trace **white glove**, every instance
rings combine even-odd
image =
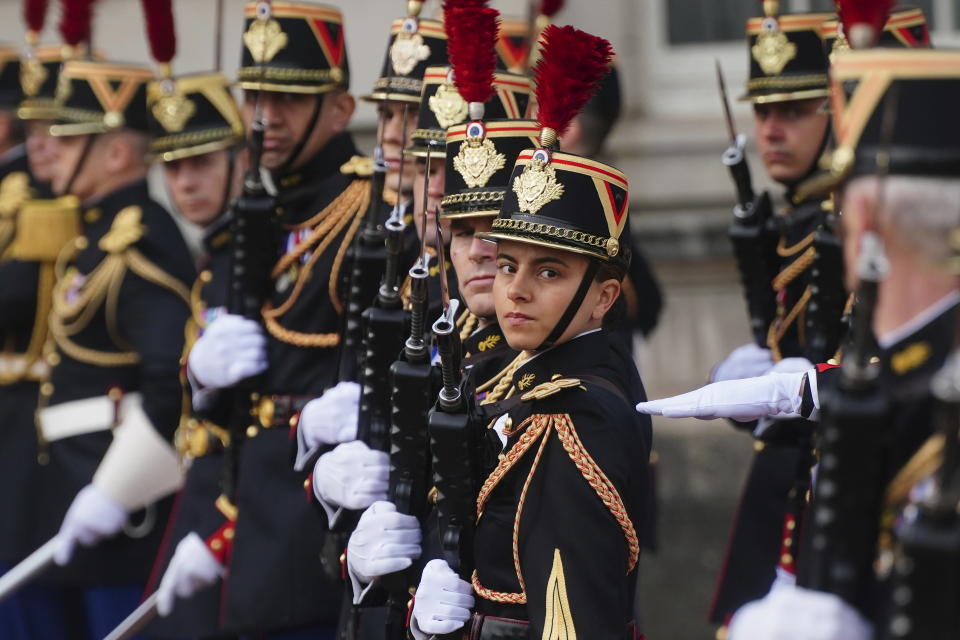
[[[245,379],[263,372],[267,367],[266,339],[259,324],[238,315],[224,314],[216,318],[207,328],[191,349],[188,358],[188,370],[194,380],[207,389],[220,389],[230,387]]]
[[[754,377],[766,374],[774,363],[770,349],[761,348],[754,343],[749,343],[735,349],[720,363],[711,371],[710,382],[716,382]]]
[[[354,592],[354,604],[359,604],[367,590],[376,578],[408,568],[421,554],[421,530],[419,520],[414,516],[398,513],[393,502],[379,501],[373,503],[361,516],[348,542],[347,566]]]
[[[747,604],[737,611],[730,623],[729,640],[871,640],[873,636],[872,626],[855,610],[836,595],[792,587],[785,586],[773,590],[764,598]]]
[[[444,560],[436,559],[431,561],[425,566],[416,593],[410,625],[411,632],[416,640],[426,640],[431,635],[440,635],[450,633],[462,627],[470,618],[474,600],[472,586],[454,573]]]
[[[694,417],[701,419],[730,418],[743,422],[759,419],[764,416],[785,417],[798,417],[802,401],[801,392],[806,373],[773,373],[763,376],[738,380],[730,380],[711,384],[694,391],[668,398],[636,404],[637,412],[673,418]]]
[[[160,616],[167,616],[174,608],[175,598],[187,599],[199,590],[215,583],[224,574],[224,569],[196,532],[191,532],[179,542],[157,590],[157,611]]]
[[[307,403],[301,412],[297,430],[298,447],[295,470],[300,471],[308,459],[323,445],[333,445],[355,440],[357,436],[361,387],[356,382],[344,381],[325,392],[322,396]]]
[[[810,361],[802,357],[783,358],[770,368],[769,373],[791,373],[812,371],[815,367]],[[775,417],[765,416],[760,418],[753,432],[754,437],[761,437],[776,426],[777,421],[783,418]],[[815,373],[811,373],[812,382],[811,387],[812,393],[816,394]],[[813,415],[809,416],[812,419],[816,419],[816,409]]]
[[[389,483],[389,457],[387,453],[371,449],[361,441],[353,441],[339,445],[320,457],[314,469],[313,482],[315,496],[326,511],[331,526],[336,522],[342,509],[356,510],[365,509],[375,502],[386,500]]]
[[[77,543],[87,547],[93,546],[105,539],[113,536],[120,532],[127,520],[128,515],[123,506],[107,496],[92,484],[87,484],[75,497],[65,516],[58,534],[59,542],[54,557],[56,564],[66,566],[72,558]]]

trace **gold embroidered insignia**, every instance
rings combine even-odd
[[[97,242],[100,249],[112,254],[122,252],[142,238],[146,231],[146,227],[141,223],[142,211],[139,206],[128,206],[120,211],[113,220],[110,230]]]
[[[359,178],[365,178],[373,175],[374,165],[373,158],[357,155],[353,155],[347,163],[340,166],[340,173],[347,175],[355,175]]]
[[[544,626],[541,640],[576,640],[577,636],[566,588],[564,571],[561,556],[559,550],[555,548],[552,567],[546,587]]]
[[[427,59],[431,52],[429,46],[425,44],[422,35],[416,32],[417,24],[415,20],[407,19],[404,23],[402,29],[397,35],[390,49],[390,55],[391,63],[395,72],[404,76],[412,72],[418,63]]]
[[[179,92],[172,91],[161,96],[152,106],[152,112],[157,121],[169,132],[180,132],[195,113],[196,107],[194,102]]]
[[[480,341],[478,345],[478,350],[482,352],[495,347],[500,341],[502,336],[494,334],[487,337]]]
[[[533,383],[535,379],[535,374],[531,373],[526,373],[528,374],[524,374],[518,382],[517,385],[520,390],[524,390],[530,387]]]
[[[546,162],[535,153],[531,162],[515,180],[512,188],[518,199],[518,204],[521,211],[535,213],[547,203],[560,198],[564,192],[564,186],[557,182],[555,169]]]
[[[505,166],[506,157],[497,151],[492,141],[488,138],[468,137],[453,160],[454,168],[464,179],[468,187],[472,188],[485,186],[492,175]]]
[[[896,374],[902,375],[923,365],[929,358],[931,354],[931,346],[926,342],[917,342],[909,345],[892,356],[891,363],[891,367]]]
[[[831,63],[835,62],[837,56],[851,50],[851,46],[838,25],[838,30],[834,41],[832,47],[829,57]]]
[[[48,72],[41,61],[34,56],[30,56],[23,59],[21,63],[20,72],[20,81],[23,92],[27,97],[33,97],[38,93],[41,87],[48,76]]]
[[[584,388],[579,379],[573,378],[555,378],[555,379],[538,385],[520,397],[524,401],[542,399],[548,397],[568,388],[577,387]]]
[[[450,83],[444,83],[439,86],[435,94],[428,99],[428,106],[436,117],[440,127],[445,129],[463,121],[468,116],[468,104]]]
[[[22,206],[31,196],[29,184],[29,176],[24,172],[13,172],[4,177],[0,184],[0,218],[13,218]]]
[[[71,79],[66,74],[60,73],[57,79],[57,85],[55,93],[55,101],[61,105],[69,99],[72,93]]]
[[[276,20],[272,19],[265,20],[255,19],[243,36],[244,43],[250,52],[254,61],[258,63],[266,63],[273,59],[278,52],[288,45],[288,37]]]
[[[797,48],[780,29],[775,18],[766,18],[763,23],[762,30],[751,50],[752,55],[766,75],[775,75],[780,74],[786,65],[796,57]]]

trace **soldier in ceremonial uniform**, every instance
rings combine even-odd
[[[51,341],[44,353],[51,372],[40,388],[39,431],[45,497],[37,514],[41,533],[49,538],[59,527],[55,581],[81,587],[89,634],[103,636],[137,603],[158,546],[169,504],[155,501],[177,488],[181,477],[171,441],[180,411],[178,354],[182,349],[182,333],[169,330],[185,322],[194,267],[181,234],[169,214],[150,198],[146,184],[148,143],[145,84],[154,77],[150,69],[106,62],[68,61],[61,71],[57,92],[57,115],[49,133],[57,137],[61,156],[50,182],[55,195],[71,195],[80,202],[83,234],[67,245],[57,259],[50,328]]]
[[[258,373],[251,416],[233,415],[229,420],[246,420],[227,444],[212,431],[213,449],[238,447],[236,455],[236,489],[206,506],[210,517],[197,518],[198,526],[212,525],[187,536],[174,554],[164,579],[181,597],[214,582],[222,571],[227,576],[206,602],[216,602],[214,609],[192,608],[198,625],[192,634],[270,633],[272,637],[332,637],[341,596],[337,582],[326,574],[321,561],[326,525],[303,495],[304,475],[291,469],[288,433],[302,407],[337,382],[344,302],[340,286],[346,253],[366,211],[369,192],[369,163],[359,160],[347,128],[355,103],[348,89],[349,73],[341,14],[333,7],[303,2],[247,3],[242,61],[237,77],[245,93],[241,112],[248,129],[259,112],[265,121],[261,172],[275,195],[281,235],[277,261],[271,272],[272,291],[262,310],[262,324],[222,312],[208,326],[187,357],[195,407],[216,424],[232,413],[230,388]],[[204,286],[204,300],[224,300],[230,283],[214,274]],[[206,574],[197,573],[197,557],[205,558]]]
[[[835,436],[825,432],[822,447],[831,447],[848,437],[827,466],[822,455],[813,495],[810,537],[825,536],[802,551],[798,587],[781,587],[739,611],[731,624],[731,638],[800,638],[822,640],[868,640],[872,638],[954,638],[958,629],[952,623],[945,629],[901,619],[894,613],[921,610],[949,584],[904,571],[894,577],[918,587],[926,583],[931,592],[877,588],[887,577],[873,572],[920,565],[873,561],[877,538],[889,550],[889,537],[877,532],[895,518],[878,513],[861,531],[863,540],[844,539],[851,531],[831,524],[853,506],[887,503],[888,510],[904,497],[931,450],[922,446],[932,434],[931,380],[955,345],[960,289],[955,271],[943,268],[954,257],[960,190],[956,169],[960,133],[950,106],[960,81],[957,52],[880,50],[848,52],[834,61],[832,111],[839,132],[828,173],[815,183],[821,188],[843,184],[843,238],[848,290],[861,287],[868,276],[876,288],[876,305],[866,320],[866,352],[852,342],[844,357],[862,359],[853,365],[876,369],[875,388],[885,402],[867,425],[838,422]],[[808,371],[717,383],[681,396],[645,403],[638,410],[673,417],[754,419],[766,415],[812,415],[823,410],[825,421],[848,391],[836,369],[820,367]],[[868,365],[873,334],[879,349],[879,363]],[[956,566],[944,559],[940,566]]]
[[[18,130],[26,134],[26,142],[6,151],[0,181],[0,306],[4,310],[0,327],[0,410],[5,422],[0,450],[0,507],[8,514],[28,514],[40,496],[38,488],[37,434],[34,416],[40,383],[48,371],[42,352],[47,336],[47,322],[52,296],[54,262],[61,248],[78,234],[75,200],[49,201],[48,183],[57,155],[48,133],[49,122],[33,118],[48,118],[61,59],[60,47],[45,47],[31,51],[36,62],[17,62],[18,51],[4,49],[3,71],[0,76],[3,128],[9,132],[5,139],[16,141]],[[0,636],[12,638],[67,636],[56,593],[45,586],[30,585],[0,606]],[[0,564],[4,569],[19,561],[42,543],[29,517],[7,517],[0,526]],[[40,69],[39,81],[30,71]]]
[[[238,194],[243,168],[241,145],[244,139],[242,119],[225,77],[218,73],[202,73],[153,82],[148,87],[149,120],[155,134],[151,147],[154,156],[162,162],[166,185],[178,213],[204,229],[200,275],[191,290],[191,320],[187,323],[185,355],[208,325],[225,310],[227,289],[210,285],[228,281],[231,258],[229,205]],[[220,414],[200,412],[183,415],[174,440],[182,458],[190,461],[184,485],[177,501],[153,575],[155,581],[166,575],[171,576],[161,584],[159,611],[164,616],[147,629],[150,636],[165,637],[206,636],[216,633],[219,593],[211,588],[173,606],[175,588],[184,588],[173,581],[176,572],[164,573],[177,545],[193,545],[196,554],[190,559],[193,571],[212,571],[214,578],[220,575],[220,565],[208,553],[199,535],[209,536],[222,525],[223,516],[213,507],[221,492],[222,447],[227,437],[222,406]],[[185,118],[164,106],[188,103],[194,105]],[[194,398],[195,405],[202,406],[202,398]]]
[[[476,502],[478,520],[473,549],[477,570],[461,566],[457,575],[444,560],[433,560],[425,567],[414,602],[411,629],[418,639],[463,628],[473,638],[524,638],[561,635],[606,638],[633,638],[633,601],[639,545],[638,539],[648,451],[643,420],[631,419],[628,409],[638,377],[635,367],[617,354],[603,327],[604,317],[616,299],[629,261],[626,178],[613,167],[555,150],[556,137],[573,116],[539,93],[540,147],[519,153],[499,214],[486,238],[497,241],[497,272],[493,289],[497,316],[510,347],[535,354],[512,373],[511,390],[494,428],[507,440],[497,465],[484,482]],[[565,84],[566,70],[556,62],[559,49],[584,66],[581,77],[600,78],[609,59],[609,44],[570,28],[547,27],[546,43],[537,77],[538,87],[551,86],[558,94],[588,99],[594,82]],[[574,537],[567,524],[573,516],[581,526]]]

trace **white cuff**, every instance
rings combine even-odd
[[[113,431],[113,440],[96,471],[92,483],[107,496],[132,511],[143,507],[178,490],[183,484],[183,474],[176,451],[155,429],[139,403],[124,405],[120,423]]]
[[[312,484],[314,495],[319,503],[326,513],[328,522],[328,528],[333,529],[341,516],[341,515],[344,510],[342,506],[335,505],[327,500],[321,495],[319,485],[315,480]]]
[[[364,586],[364,582],[353,570],[349,563],[349,551],[348,549],[347,572],[351,582],[353,597],[352,604],[359,605],[363,600],[366,595],[377,582],[376,578]]]
[[[309,461],[320,449],[320,444],[312,448],[308,448],[303,431],[302,425],[298,424],[296,429],[297,451],[293,469],[298,472],[303,471]]]
[[[807,383],[809,387],[814,408],[808,419],[812,421],[819,421],[820,402],[818,384],[818,374],[817,370],[813,370],[807,373]]]
[[[186,368],[187,379],[190,385],[191,391],[191,400],[192,406],[195,411],[203,411],[208,409],[215,403],[219,393],[219,389],[211,387],[205,387],[197,380],[188,364]]]

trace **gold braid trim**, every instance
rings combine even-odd
[[[936,471],[942,463],[945,440],[942,433],[937,433],[930,437],[913,456],[894,478],[888,487],[885,496],[885,506],[892,507],[905,501],[913,488]]]
[[[498,401],[504,397],[504,393],[511,387],[513,375],[518,367],[528,359],[529,355],[525,352],[521,352],[501,371],[476,389],[476,393],[480,393],[489,388],[494,387],[481,402],[481,405],[490,404]]]
[[[328,294],[331,302],[338,315],[343,314],[343,306],[337,290],[340,270],[346,254],[352,243],[369,205],[369,189],[364,186],[361,192],[362,196],[359,205],[353,215],[353,221],[345,237],[338,250],[333,263],[328,284]],[[366,185],[369,181],[363,181],[361,185]]]
[[[279,308],[274,308],[269,300],[263,307],[262,313],[267,331],[279,340],[296,346],[328,348],[340,344],[340,336],[336,333],[312,334],[294,331],[283,327],[278,319],[288,311],[298,299],[313,267],[340,232],[353,219],[335,257],[328,285],[331,302],[338,314],[342,312],[342,305],[336,293],[339,272],[345,255],[358,229],[369,200],[368,181],[355,179],[344,192],[319,213],[296,228],[304,228],[311,223],[322,221],[294,251],[282,257],[272,271],[272,277],[278,277],[307,251],[317,245],[298,277],[292,293]]]
[[[570,458],[623,530],[629,551],[627,571],[628,574],[636,567],[640,551],[638,536],[617,489],[589,454],[580,440],[569,414],[554,416],[554,426],[559,439]]]
[[[808,286],[798,301],[790,311],[784,318],[776,320],[769,328],[767,339],[767,345],[771,350],[774,361],[778,361],[783,358],[779,348],[779,342],[787,330],[806,307],[812,296],[812,288]]]
[[[50,332],[59,347],[74,359],[97,366],[110,367],[134,365],[140,362],[140,355],[120,336],[117,324],[117,309],[123,280],[128,269],[147,281],[173,293],[189,306],[190,294],[185,285],[164,271],[131,246],[127,246],[118,251],[109,253],[89,275],[74,302],[67,302],[67,290],[73,275],[64,267],[77,250],[87,246],[86,238],[81,237],[61,253],[57,265],[57,284],[53,287],[52,308],[50,315]],[[105,313],[108,333],[122,352],[116,353],[87,348],[75,343],[70,337],[82,332],[89,325],[102,303],[106,305]]]
[[[460,330],[460,340],[463,341],[467,339],[473,332],[479,322],[479,318],[474,314],[468,310],[456,320],[456,325]]]
[[[369,201],[369,191],[366,180],[354,180],[346,190],[323,210],[308,221],[294,228],[305,228],[309,222],[322,221],[293,251],[283,256],[272,269],[271,276],[276,279],[309,250],[316,246],[307,262],[300,271],[292,292],[280,307],[274,309],[272,301],[267,301],[262,310],[265,326],[276,339],[298,346],[331,347],[339,344],[339,335],[334,333],[322,334],[308,334],[283,328],[278,319],[290,310],[299,298],[313,267],[340,232],[353,218],[353,222],[338,250],[331,272],[328,289],[331,293],[331,302],[339,315],[343,307],[336,294],[336,285],[343,258],[352,241]]]
[[[777,276],[772,283],[773,290],[778,291],[782,290],[813,264],[817,257],[817,253],[815,247],[811,247],[793,261],[782,271]]]
[[[785,239],[781,238],[776,249],[777,254],[781,257],[790,257],[800,252],[810,246],[815,238],[815,233],[810,233],[800,241],[790,247],[785,247]]]

